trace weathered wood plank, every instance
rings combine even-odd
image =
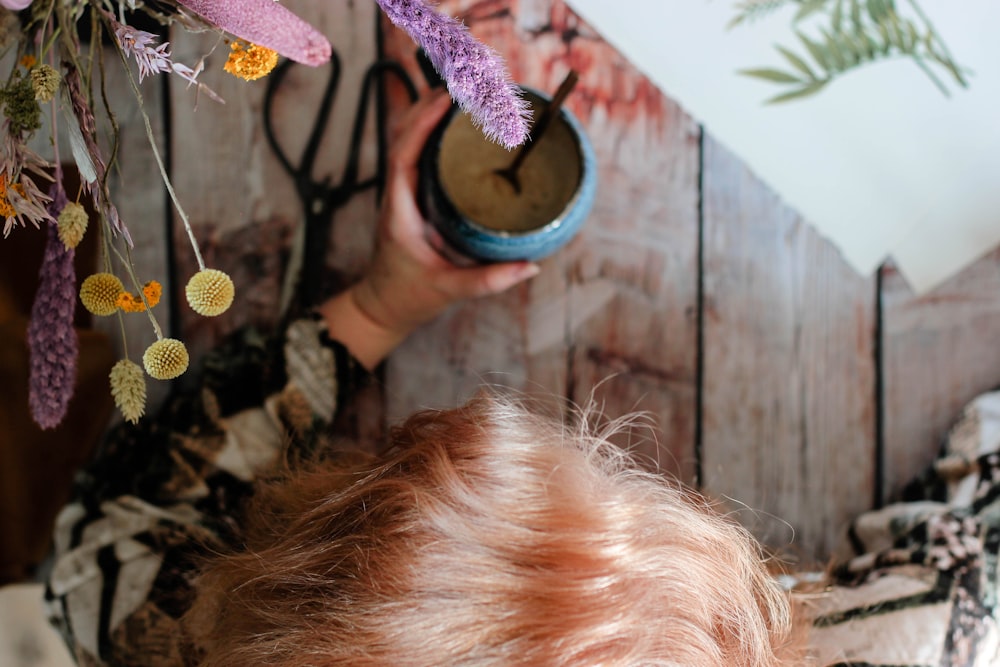
[[[273,155],[263,132],[262,112],[267,79],[249,83],[235,78],[221,70],[229,51],[224,43],[212,51],[216,37],[178,31],[174,36],[174,58],[191,64],[210,51],[201,80],[227,100],[223,108],[203,96],[198,100],[185,81],[174,78],[171,90],[173,177],[176,191],[190,218],[207,264],[228,271],[238,286],[237,297],[232,310],[215,319],[200,318],[183,303],[181,309],[182,331],[196,357],[229,330],[245,323],[272,325],[278,317],[281,283],[293,232],[302,219],[301,205],[295,193],[292,180]],[[375,3],[318,3],[296,0],[287,6],[326,34],[341,57],[342,71],[334,105],[315,165],[314,175],[318,180],[329,174],[333,183],[340,182],[363,73],[375,58]],[[329,65],[317,68],[294,65],[280,88],[273,107],[276,133],[295,167],[314,124],[318,106],[331,69]],[[328,264],[333,271],[357,271],[359,254],[366,257],[375,213],[374,194],[364,193],[336,212]],[[178,280],[183,284],[197,267],[185,233],[175,215],[174,240],[177,248]],[[363,178],[373,172],[375,147],[373,123],[369,122],[362,157]]]
[[[423,407],[451,407],[467,399],[484,383],[495,384],[532,394],[549,403],[561,404],[565,393],[566,343],[563,336],[562,310],[565,306],[565,270],[561,255],[544,261],[542,274],[527,285],[520,286],[505,294],[460,305],[415,333],[392,356],[386,364],[387,414],[392,421]],[[529,40],[527,44],[519,44],[526,35],[515,23],[511,9],[494,2],[446,2],[441,4],[441,11],[464,19],[472,33],[505,56],[515,81],[526,82],[520,70],[522,64],[535,59],[547,59],[551,67],[558,58]],[[415,82],[425,86],[412,58],[416,47],[407,35],[383,21],[385,56],[406,64]],[[558,313],[550,326],[543,326],[545,344],[529,342],[529,312],[534,313]],[[389,124],[394,125],[404,105],[395,97]],[[534,81],[533,85],[547,89],[545,82]]]
[[[838,252],[760,182],[734,156],[708,136],[704,141],[703,183],[704,211],[704,302],[703,469],[706,491],[750,508],[737,514],[767,545],[809,559],[826,557],[845,523],[873,504],[875,452],[874,279],[860,277],[844,263]]]
[[[1000,382],[1000,273],[1000,251],[994,251],[928,294],[916,297],[898,271],[890,265],[882,269],[882,303],[884,410],[884,501],[896,500],[904,486],[934,459],[950,426],[966,403],[980,393],[995,388]]]
[[[601,164],[596,206],[581,235],[566,248],[542,263],[543,271],[534,281],[505,295],[466,304],[416,334],[389,360],[389,415],[399,417],[417,407],[452,405],[468,397],[483,381],[508,386],[552,402],[585,402],[592,394],[610,417],[636,410],[648,410],[661,432],[659,445],[641,445],[643,453],[692,480],[695,382],[697,219],[697,126],[561,1],[537,0],[512,4],[492,2],[444,2],[441,9],[464,20],[475,35],[502,53],[516,82],[543,90],[553,91],[571,66],[580,73],[580,82],[566,104],[584,124]],[[389,29],[386,40],[395,54],[413,52],[407,36]]]
[[[228,332],[247,323],[268,327],[278,320],[283,280],[295,231],[304,217],[292,180],[271,152],[263,130],[262,108],[267,79],[247,84],[222,71],[229,49],[224,43],[207,57],[201,80],[227,100],[224,108],[203,97],[199,101],[183,80],[173,79],[171,92],[173,175],[176,191],[191,220],[207,265],[229,272],[238,288],[232,309],[218,318],[200,318],[180,299],[181,332],[195,360]],[[341,183],[364,72],[376,58],[376,4],[371,2],[317,2],[289,0],[287,6],[328,36],[341,61],[340,82],[312,175],[319,180],[329,175],[331,183]],[[316,119],[319,104],[332,67],[311,68],[295,64],[282,83],[273,106],[274,128],[290,160],[296,166]],[[370,255],[376,214],[375,193],[371,190],[358,194],[334,214],[327,259],[330,288],[344,284],[355,276]],[[366,443],[378,438],[382,429],[380,389],[373,388],[374,395],[360,399],[366,407],[350,419],[352,437]],[[213,49],[216,37],[174,33],[174,59],[191,64]],[[180,290],[197,266],[184,230],[176,216],[173,230]],[[370,105],[360,159],[361,180],[374,175],[376,151],[374,105]]]

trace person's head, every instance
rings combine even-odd
[[[420,412],[392,431],[387,453],[350,471],[319,465],[262,485],[246,513],[247,549],[214,559],[203,569],[199,597],[187,620],[197,644],[206,651],[205,665],[357,666],[506,665],[609,665],[759,666],[779,664],[775,654],[790,629],[788,601],[766,572],[761,552],[747,532],[665,476],[642,471],[625,452],[582,425],[566,427],[494,396],[480,396],[457,410]]]

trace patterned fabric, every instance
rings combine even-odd
[[[811,642],[820,664],[839,667],[986,667],[1000,664],[1000,629],[997,622],[998,558],[1000,551],[1000,392],[981,395],[967,407],[948,436],[942,456],[928,472],[908,487],[906,501],[862,515],[851,524],[839,553],[829,589],[816,596],[816,617]]]
[[[58,516],[55,533],[55,563],[46,589],[50,617],[81,665],[176,667],[196,663],[197,651],[184,644],[179,621],[193,599],[193,577],[197,560],[209,550],[238,543],[240,530],[235,519],[257,476],[285,457],[303,456],[324,445],[335,411],[368,376],[341,345],[329,339],[321,322],[307,319],[291,323],[283,337],[267,338],[252,330],[241,331],[206,358],[199,390],[171,399],[156,419],[145,419],[137,426],[123,425],[112,432],[95,462],[79,476],[73,500]]]

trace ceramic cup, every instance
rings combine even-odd
[[[454,255],[480,262],[537,260],[551,254],[571,240],[590,213],[596,193],[596,161],[593,149],[578,120],[563,107],[519,169],[520,194],[494,170],[509,166],[516,153],[487,140],[466,115],[453,107],[432,133],[421,155],[419,191],[421,208],[429,223],[445,243],[444,254],[455,259]],[[537,91],[521,88],[536,118],[548,98]]]

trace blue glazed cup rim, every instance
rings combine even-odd
[[[434,175],[429,180],[439,204],[445,208],[449,217],[458,224],[465,226],[479,234],[495,238],[511,238],[528,237],[549,233],[561,227],[584,195],[588,164],[588,149],[583,128],[577,119],[565,106],[560,109],[560,117],[570,128],[579,164],[579,172],[573,195],[565,204],[558,215],[546,224],[526,230],[505,230],[488,227],[466,216],[457,210],[437,176],[439,163],[440,145],[445,131],[461,108],[454,103],[432,132],[422,152],[421,163],[421,170]],[[529,86],[519,85],[521,90],[546,102],[551,102],[551,96]],[[510,153],[514,156],[516,149]]]

